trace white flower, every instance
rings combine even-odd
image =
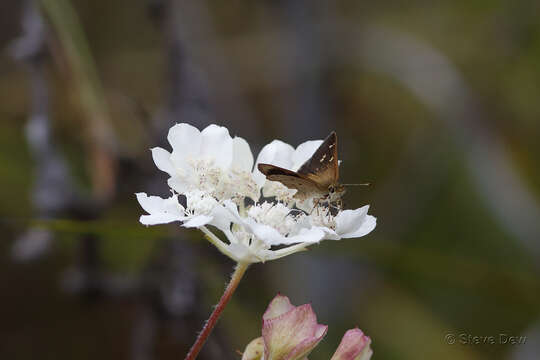
[[[231,138],[227,128],[211,125],[201,131],[187,124],[178,124],[169,129],[168,140],[172,147],[172,152],[159,148],[152,149],[153,159],[159,169],[169,174],[168,183],[174,195],[165,199],[140,193],[136,194],[139,202],[148,215],[142,215],[140,221],[147,226],[178,221],[186,228],[196,227],[204,232],[210,242],[226,255],[238,262],[254,263],[277,259],[305,249],[309,245],[328,239],[337,240],[341,238],[359,237],[367,234],[375,227],[376,219],[367,214],[368,207],[341,211],[334,215],[322,204],[309,213],[292,207],[295,190],[288,189],[280,183],[269,181],[253,165],[253,156],[247,142],[240,137]],[[296,148],[276,140],[263,148],[257,159],[257,163],[262,162],[296,170],[316,151],[322,141],[318,140],[305,142]],[[228,241],[223,241],[210,230],[207,225],[215,227],[225,235]],[[274,202],[259,201],[261,190],[266,197],[275,196]],[[185,199],[185,206],[181,204],[180,195]]]
[[[183,194],[187,192],[197,190],[213,196],[216,200],[249,198],[258,199],[259,190],[251,175],[251,171],[253,164],[253,156],[248,144],[244,139],[239,137],[231,138],[227,129],[216,125],[210,125],[202,131],[188,124],[183,123],[174,125],[169,131],[167,138],[172,148],[172,153],[158,147],[151,149],[154,162],[159,169],[169,174],[168,184],[176,193]]]
[[[194,191],[186,194],[187,204],[187,208],[181,205],[178,199],[178,195],[173,194],[170,198],[165,199],[155,196],[148,196],[144,193],[137,193],[136,197],[141,206],[149,215],[141,215],[140,222],[145,225],[151,225],[162,224],[178,221],[183,222],[182,226],[187,228],[200,227],[206,225],[212,225],[223,231],[227,230],[231,222],[232,217],[228,211],[224,208],[213,198],[198,191]]]

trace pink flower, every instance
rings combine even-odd
[[[322,339],[326,335],[328,327],[317,323],[316,315],[309,304],[298,306],[292,305],[288,297],[278,294],[270,303],[263,316],[262,336],[251,341],[243,352],[242,360],[307,360],[307,356]],[[356,328],[347,331],[331,360],[369,360],[372,354],[370,347],[371,340],[360,329]]]
[[[326,335],[327,329],[326,325],[317,324],[316,316],[312,309],[310,304],[306,304],[299,306],[295,306],[290,303],[288,297],[278,294],[271,302],[263,316],[262,337],[254,340],[249,344],[243,355],[242,360],[253,360],[257,359],[274,360],[300,360],[305,358],[322,339]]]
[[[370,347],[371,340],[368,336],[364,335],[360,329],[357,328],[349,330],[345,333],[339,346],[335,353],[330,360],[369,360],[373,352]]]

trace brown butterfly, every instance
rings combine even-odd
[[[337,136],[334,130],[323,142],[315,152],[296,172],[279,167],[274,165],[259,163],[258,168],[266,177],[269,181],[278,181],[288,188],[298,190],[294,197],[300,200],[304,200],[312,197],[317,199],[316,201],[324,200],[330,204],[336,203],[341,208],[341,198],[345,191],[344,185],[338,183],[339,175],[337,148]]]

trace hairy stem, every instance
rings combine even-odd
[[[186,356],[184,360],[195,360],[216,324],[220,316],[239,284],[249,265],[249,263],[238,262],[232,275],[231,279],[218,303],[203,328],[197,339]]]

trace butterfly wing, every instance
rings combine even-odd
[[[260,163],[258,166],[259,171],[265,175],[268,180],[273,181],[278,181],[288,188],[297,190],[297,194],[294,196],[301,197],[314,193],[319,193],[320,191],[316,183],[310,179],[296,172],[269,164]]]
[[[339,172],[337,150],[337,136],[334,130],[323,142],[311,157],[301,166],[297,172],[299,175],[312,181],[323,191],[327,191],[329,186],[336,184],[339,178]]]

